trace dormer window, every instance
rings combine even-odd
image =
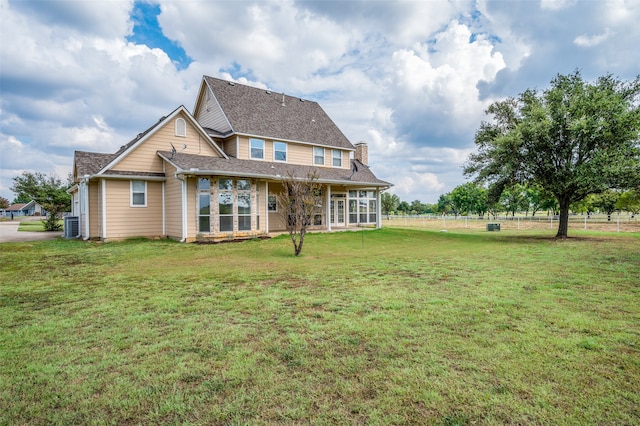
[[[283,142],[274,142],[273,147],[274,145],[274,161],[282,162],[286,162],[287,160],[287,144]]]
[[[339,150],[333,149],[332,152],[332,166],[335,167],[342,167],[342,152]]]
[[[253,159],[258,159],[263,160],[264,158],[264,140],[251,138],[250,141],[250,158]]]
[[[175,122],[175,135],[181,137],[186,137],[186,123],[184,119],[180,118],[177,118]]]

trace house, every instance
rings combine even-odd
[[[39,216],[46,215],[46,212],[40,204],[33,200],[27,203],[19,203],[13,204],[7,208],[2,211],[3,216],[7,217],[30,216]]]
[[[313,229],[330,230],[360,226],[381,227],[380,193],[392,185],[377,178],[368,166],[367,143],[352,144],[319,105],[315,102],[215,78],[204,75],[192,114],[183,105],[161,119],[114,153],[75,152],[73,170],[75,184],[69,191],[72,196],[72,215],[78,216],[81,238],[107,241],[137,236],[173,238],[185,242],[251,238],[285,230],[285,222],[278,212],[277,196],[282,190],[282,179],[290,176],[302,178],[315,171],[322,186],[322,201],[313,220]]]

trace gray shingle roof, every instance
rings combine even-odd
[[[258,177],[279,180],[290,175],[303,178],[314,171],[318,171],[319,181],[325,183],[339,183],[347,185],[382,186],[391,186],[390,183],[377,179],[367,166],[356,160],[352,160],[352,167],[348,169],[321,167],[308,166],[250,160],[243,160],[232,158],[227,159],[190,154],[176,153],[172,156],[172,152],[160,151],[160,155],[180,169],[187,172],[192,171],[202,175],[209,174],[235,176]]]
[[[288,140],[352,150],[355,148],[317,102],[302,99],[219,79],[204,75],[204,80],[211,89],[233,129],[235,133],[259,136],[267,138]]]
[[[90,152],[80,151],[75,151],[74,157],[74,161],[77,171],[77,176],[80,177],[87,175],[93,175],[97,173],[114,159],[119,154],[110,154]]]

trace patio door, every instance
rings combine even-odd
[[[330,206],[331,222],[331,226],[345,226],[345,196],[341,194],[333,194],[331,200]]]

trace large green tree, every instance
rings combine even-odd
[[[525,186],[520,184],[515,184],[505,188],[502,192],[502,195],[500,199],[500,203],[506,213],[511,213],[512,217],[514,217],[516,212],[523,210],[528,210],[529,206]]]
[[[385,192],[381,194],[381,206],[382,214],[386,215],[388,219],[390,212],[395,211],[400,203],[400,199],[399,199],[398,195]]]
[[[621,194],[617,202],[617,208],[621,210],[627,211],[632,213],[632,218],[640,212],[640,190],[632,189]]]
[[[13,178],[14,185],[10,188],[16,195],[16,202],[30,202],[32,199],[42,205],[49,215],[45,223],[45,229],[51,231],[59,230],[61,226],[58,222],[62,213],[71,209],[71,198],[66,191],[71,186],[72,182],[70,177],[65,181],[53,175],[49,176],[40,172],[23,172],[22,175]]]
[[[464,168],[465,175],[474,176],[478,182],[488,182],[499,191],[515,183],[537,184],[554,195],[558,202],[560,215],[557,237],[563,238],[567,236],[570,205],[593,193],[600,193],[610,188],[626,189],[637,185],[640,177],[640,76],[629,82],[621,81],[610,75],[602,76],[592,83],[583,80],[579,71],[566,75],[556,75],[549,88],[541,92],[530,89],[516,97],[493,103],[486,112],[494,117],[491,122],[483,122],[474,136],[478,151],[470,156]]]
[[[449,194],[449,198],[455,210],[463,214],[475,213],[483,217],[487,210],[487,192],[485,188],[473,182],[468,182],[454,188]]]
[[[608,190],[601,193],[596,196],[596,201],[595,205],[600,208],[600,212],[605,212],[608,216],[608,220],[611,220],[611,216],[617,208],[617,203],[620,197],[620,192],[612,190]]]

